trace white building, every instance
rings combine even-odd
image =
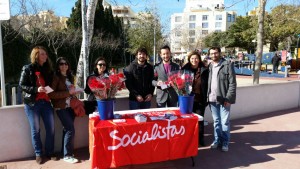
[[[136,19],[137,15],[131,8],[130,6],[118,5],[113,6],[104,0],[103,3],[102,2],[104,8],[109,8],[110,5],[112,9],[113,16],[116,17],[116,16],[122,19],[124,24],[125,25],[129,25],[127,24],[134,25],[136,23]]]
[[[235,11],[226,11],[224,5],[224,0],[209,0],[211,1],[203,0],[186,0],[186,4],[183,13],[176,13],[171,16],[171,31],[170,35],[171,43],[171,50],[175,57],[179,55],[183,55],[192,50],[205,48],[204,44],[202,43],[202,39],[208,34],[213,32],[217,32],[226,31],[235,21],[237,16]]]

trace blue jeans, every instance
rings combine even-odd
[[[63,153],[64,157],[67,156],[71,156],[73,155],[74,143],[75,130],[74,125],[75,115],[72,109],[70,108],[66,108],[68,109],[63,109],[57,110],[57,114],[63,126],[63,138],[62,136]]]
[[[151,103],[150,101],[146,102],[131,101],[130,99],[129,104],[129,108],[130,110],[141,109],[147,109],[151,107]]]
[[[53,154],[54,152],[54,118],[53,109],[50,102],[43,100],[39,100],[33,105],[35,106],[30,106],[26,104],[24,105],[25,112],[29,121],[31,132],[32,143],[35,153],[36,156],[40,156],[44,153],[43,152],[42,144],[40,136],[40,117],[42,117],[44,123],[45,131],[46,129],[45,150],[45,154],[48,156]]]
[[[230,106],[225,106],[221,104],[219,104],[215,102],[210,102],[209,105],[212,115],[214,122],[214,142],[216,142],[223,145],[227,145],[229,144],[230,136]]]

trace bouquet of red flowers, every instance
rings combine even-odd
[[[123,90],[121,89],[125,88],[125,82],[124,84],[125,78],[125,77],[123,73],[115,74],[114,73],[107,76],[99,77],[94,76],[89,78],[88,83],[89,86],[96,98],[102,100],[115,98],[115,96],[118,90]]]
[[[173,71],[169,73],[168,82],[175,90],[176,91],[178,95],[185,96],[187,96],[191,94],[192,89],[192,85],[194,78],[194,73],[190,72],[192,71],[182,70],[176,70],[178,71]]]

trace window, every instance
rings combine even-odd
[[[232,22],[235,22],[235,15],[233,13],[232,18]]]
[[[176,31],[175,34],[176,37],[180,37],[181,36],[181,32],[180,31]]]
[[[216,22],[215,24],[215,28],[219,28],[222,27],[222,22]]]
[[[203,21],[207,21],[208,19],[208,15],[202,15],[202,19]]]
[[[180,41],[175,41],[174,44],[178,46],[179,44],[180,46]]]
[[[189,36],[195,36],[195,30],[189,30]]]
[[[195,42],[195,38],[189,38],[189,43],[194,43]]]
[[[222,20],[222,15],[216,15],[216,20]]]
[[[208,30],[202,30],[202,34],[205,35],[209,34],[208,33]]]
[[[176,16],[175,18],[175,22],[182,22],[182,17],[180,16]]]
[[[202,24],[202,28],[208,28],[208,22],[203,22]]]
[[[231,14],[227,14],[227,21],[230,22],[231,22],[232,16]]]
[[[189,17],[189,21],[195,21],[196,19],[196,15],[190,15]]]
[[[191,29],[195,28],[195,23],[189,23],[189,28],[193,28]]]

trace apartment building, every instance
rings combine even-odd
[[[116,17],[116,16],[123,19],[124,26],[129,24],[130,26],[135,24],[136,22],[136,18],[137,14],[132,10],[130,6],[118,5],[112,5],[108,3],[108,2],[104,0],[102,4],[104,8],[108,8],[111,7],[112,9],[113,16]]]
[[[170,45],[174,56],[183,55],[192,50],[205,48],[205,47],[202,41],[205,36],[213,32],[217,32],[226,31],[235,21],[237,15],[235,11],[226,11],[224,4],[224,0],[209,0],[211,1],[203,0],[186,0],[185,7],[183,13],[174,13],[171,17],[171,30],[170,37],[171,41]]]

